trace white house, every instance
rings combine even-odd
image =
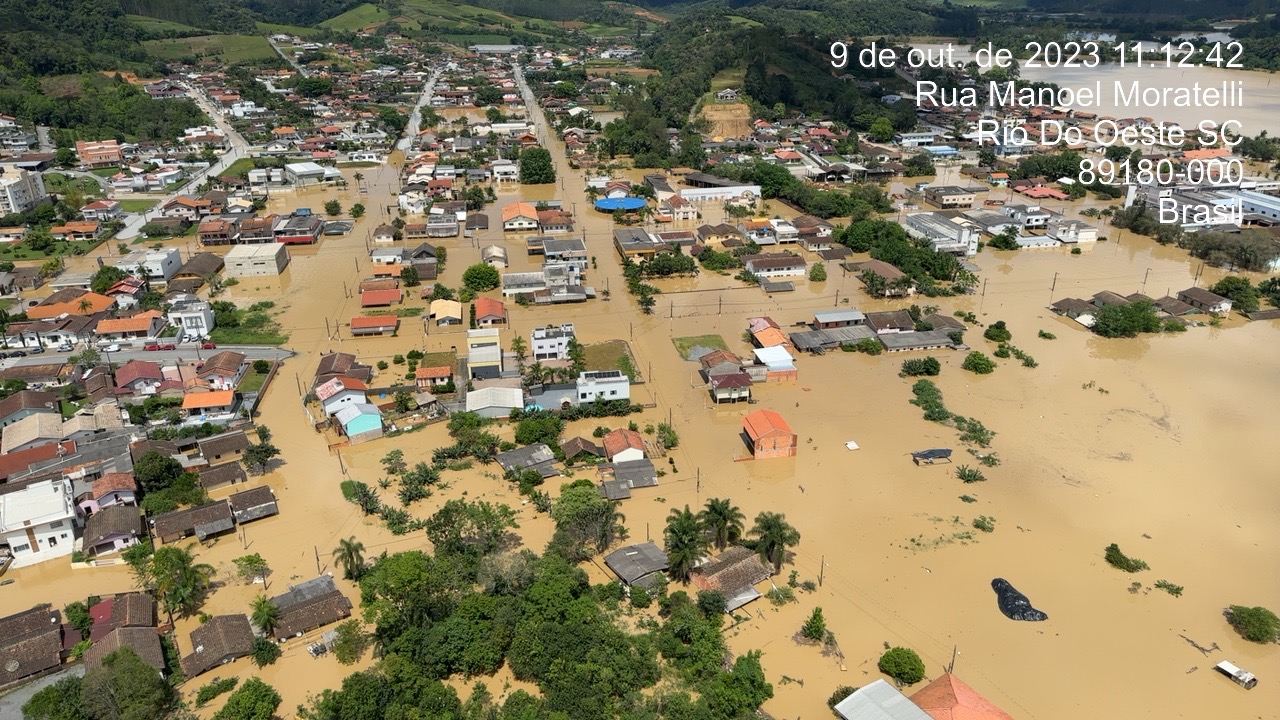
[[[334,378],[316,387],[315,394],[323,405],[327,415],[334,415],[344,406],[367,403],[366,391],[367,387],[364,383],[354,378],[344,377],[346,378]]]
[[[141,250],[130,253],[115,263],[116,267],[128,273],[137,275],[153,282],[165,283],[175,275],[183,264],[179,247],[171,247],[152,250]]]
[[[1054,239],[1062,243],[1095,243],[1098,238],[1098,228],[1080,221],[1059,218],[1050,221],[1046,229],[1046,236]]]
[[[569,342],[576,338],[573,323],[566,323],[559,326],[551,326],[535,328],[531,335],[532,355],[534,360],[567,359],[567,354]]]
[[[620,371],[615,370],[607,371],[590,371],[581,373],[577,380],[578,403],[585,403],[600,400],[629,400],[630,379]]]
[[[8,547],[14,558],[14,567],[21,567],[69,555],[73,549],[76,514],[71,480],[63,478],[34,483],[18,490],[0,495],[0,543]]]
[[[178,326],[181,330],[180,337],[206,338],[215,326],[214,314],[209,303],[203,301],[178,303],[168,310],[168,317],[170,324]]]
[[[466,393],[466,411],[477,413],[483,417],[492,418],[507,417],[512,409],[524,408],[524,395],[522,390],[518,388],[496,387],[486,387]]]

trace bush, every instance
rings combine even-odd
[[[378,370],[383,371],[387,370],[389,366],[385,360],[379,360],[376,365]]]
[[[827,272],[823,263],[818,262],[811,267],[808,278],[812,282],[822,282],[827,280]]]
[[[766,596],[773,605],[777,606],[781,606],[789,603],[795,601],[795,594],[793,589],[788,586],[783,585],[774,587],[766,593]]]
[[[650,606],[652,602],[652,598],[650,594],[646,589],[637,586],[630,589],[630,602],[632,607],[639,608],[646,608]]]
[[[983,532],[990,533],[994,531],[995,527],[995,519],[984,515],[974,519],[972,523],[973,527]]]
[[[984,332],[984,338],[994,342],[1008,342],[1012,337],[1012,333],[1008,330],[1004,321],[997,321],[988,327]]]
[[[986,479],[983,473],[979,470],[965,465],[961,465],[956,470],[956,476],[966,484],[985,481]]]
[[[835,690],[829,698],[827,702],[828,706],[834,710],[835,706],[858,690],[857,687],[842,685]]]
[[[976,374],[989,374],[993,372],[996,366],[995,362],[979,351],[971,351],[962,364],[962,368]]]
[[[940,362],[935,358],[931,356],[924,358],[912,359],[904,361],[900,372],[900,376],[936,376],[940,374],[941,367]]]
[[[1050,332],[1041,329],[1038,333],[1038,337],[1042,339],[1052,340],[1056,339],[1056,335]]]
[[[925,669],[924,663],[916,652],[910,649],[901,647],[893,647],[882,655],[878,663],[880,671],[891,677],[900,684],[910,685],[920,681],[924,677]]]
[[[463,283],[466,288],[475,292],[484,292],[498,287],[501,281],[500,272],[494,267],[483,262],[469,267],[463,274]]]
[[[1280,640],[1280,618],[1273,612],[1260,606],[1251,608],[1246,606],[1232,605],[1227,612],[1227,619],[1230,624],[1244,639],[1258,643],[1271,643]]]
[[[258,359],[253,361],[253,371],[258,374],[264,375],[270,370],[271,364],[269,360],[263,359]]]
[[[801,629],[801,635],[809,640],[820,641],[826,636],[826,626],[821,607],[815,607],[810,617],[806,620]]]
[[[873,356],[877,356],[883,352],[883,345],[877,340],[873,338],[865,338],[854,344],[843,344],[841,349],[847,352],[859,352]]]
[[[211,700],[220,695],[233,690],[238,682],[238,678],[234,677],[215,680],[199,688],[195,700],[195,707],[199,708],[204,706]]]
[[[1156,588],[1164,590],[1173,597],[1180,597],[1184,590],[1183,586],[1177,585],[1165,580],[1160,580],[1155,583]]]
[[[1071,251],[1072,256],[1073,255],[1082,255],[1082,249],[1079,247],[1074,247]]]
[[[1150,569],[1148,564],[1140,559],[1128,557],[1122,552],[1115,542],[1105,548],[1104,556],[1107,563],[1116,568],[1130,573],[1134,573]]]
[[[678,435],[671,425],[664,423],[659,423],[657,427],[657,435],[664,448],[671,449],[677,447],[679,443],[679,439]]]

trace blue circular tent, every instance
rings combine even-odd
[[[604,198],[597,200],[594,204],[596,210],[601,212],[610,213],[619,210],[627,212],[638,210],[646,206],[647,202],[643,198],[631,196],[627,196],[622,198]]]

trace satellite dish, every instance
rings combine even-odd
[[[5,670],[10,673],[16,672],[19,668],[19,662],[16,660],[9,660],[5,665]]]

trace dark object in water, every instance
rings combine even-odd
[[[1004,615],[1010,619],[1020,621],[1043,621],[1048,619],[1048,615],[1032,606],[1027,597],[1018,591],[1007,581],[1000,577],[992,581],[992,586],[997,595],[999,608]]]

